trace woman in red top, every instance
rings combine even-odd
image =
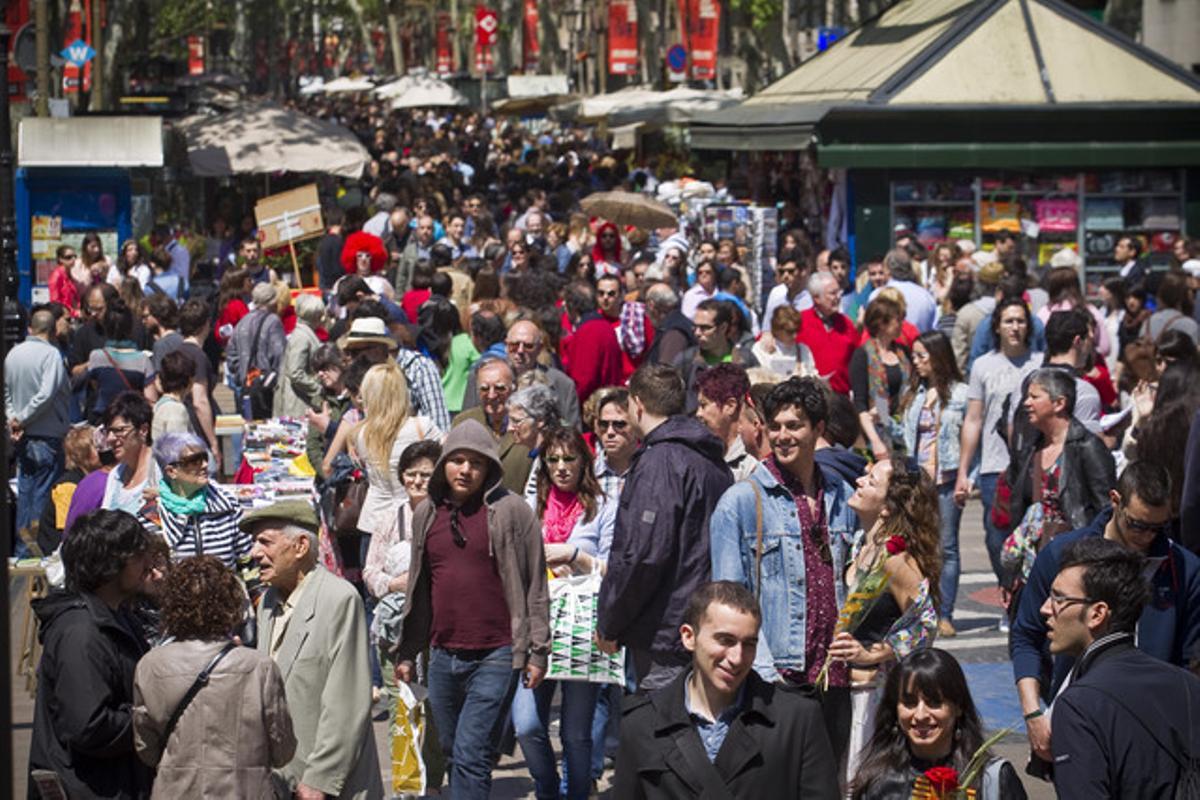
[[[69,245],[61,245],[56,250],[57,265],[51,272],[48,279],[50,298],[51,302],[59,303],[68,308],[72,316],[78,316],[80,301],[80,288],[71,275],[72,268],[75,264],[77,259],[76,249]]]
[[[217,304],[219,311],[214,330],[214,336],[222,349],[226,347],[238,321],[250,312],[246,300],[252,288],[253,280],[249,272],[243,268],[237,268],[226,272],[221,282]]]

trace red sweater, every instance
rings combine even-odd
[[[577,395],[581,406],[596,389],[606,386],[617,386],[623,383],[622,351],[613,328],[604,318],[597,314],[589,314],[569,337],[562,341],[564,369],[576,384]]]
[[[801,312],[801,322],[796,341],[807,346],[812,353],[816,369],[821,376],[829,376],[830,388],[839,393],[848,394],[850,390],[848,370],[851,357],[858,346],[860,334],[848,316],[839,313],[834,318],[832,327],[828,330],[814,307]]]
[[[625,349],[621,348],[622,364],[622,379],[619,385],[625,385],[633,373],[643,362],[653,342],[654,334],[654,326],[647,314],[643,318],[643,325],[644,345],[636,359],[631,357]],[[621,317],[612,318],[602,314],[602,318],[612,326],[614,333],[618,333],[621,326]]]

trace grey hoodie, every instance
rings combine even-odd
[[[550,646],[548,588],[541,530],[534,513],[523,499],[505,489],[501,483],[503,473],[494,436],[476,420],[467,420],[452,428],[443,445],[443,453],[430,480],[429,495],[414,511],[412,530],[412,561],[401,641],[394,652],[397,661],[412,660],[428,646],[432,616],[431,584],[429,566],[425,557],[425,541],[433,522],[438,504],[446,501],[448,490],[445,474],[445,464],[450,454],[459,450],[470,450],[487,458],[490,466],[481,491],[487,510],[489,552],[496,561],[510,615],[514,669],[522,669],[528,662],[545,670]]]

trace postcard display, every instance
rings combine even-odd
[[[739,248],[746,247],[745,268],[750,284],[746,289],[750,302],[758,311],[765,307],[766,298],[775,283],[774,274],[776,263],[778,235],[778,213],[776,208],[743,204],[709,203],[703,207],[701,229],[703,238],[715,240],[732,239]]]

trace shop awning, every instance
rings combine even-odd
[[[1019,169],[1070,166],[1080,168],[1115,168],[1200,166],[1200,140],[1176,141],[1104,142],[1031,142],[831,144],[818,147],[818,162],[822,167],[889,168],[994,168]]]
[[[246,108],[212,117],[191,117],[177,125],[187,140],[188,157],[193,173],[199,176],[227,176],[235,174],[284,172],[317,172],[357,179],[370,161],[370,154],[354,134],[343,126],[271,104],[262,104],[254,108]]]
[[[1066,115],[1098,107],[1188,107],[1200,104],[1200,78],[1059,0],[902,0],[747,101],[724,112],[699,115],[690,125],[693,147],[750,150],[805,147],[809,141],[794,128],[798,124],[810,125],[823,133],[826,114],[864,109],[876,114],[863,136],[870,141],[887,127],[889,114],[929,108],[931,125],[940,111],[974,107],[1020,115],[1033,106]],[[849,146],[856,136],[843,133],[838,142],[818,143],[818,148]],[[987,130],[979,138],[987,142]]]
[[[113,117],[82,117],[52,118],[27,117],[20,122],[18,138],[18,167],[159,167],[163,166],[162,118],[149,116]]]

